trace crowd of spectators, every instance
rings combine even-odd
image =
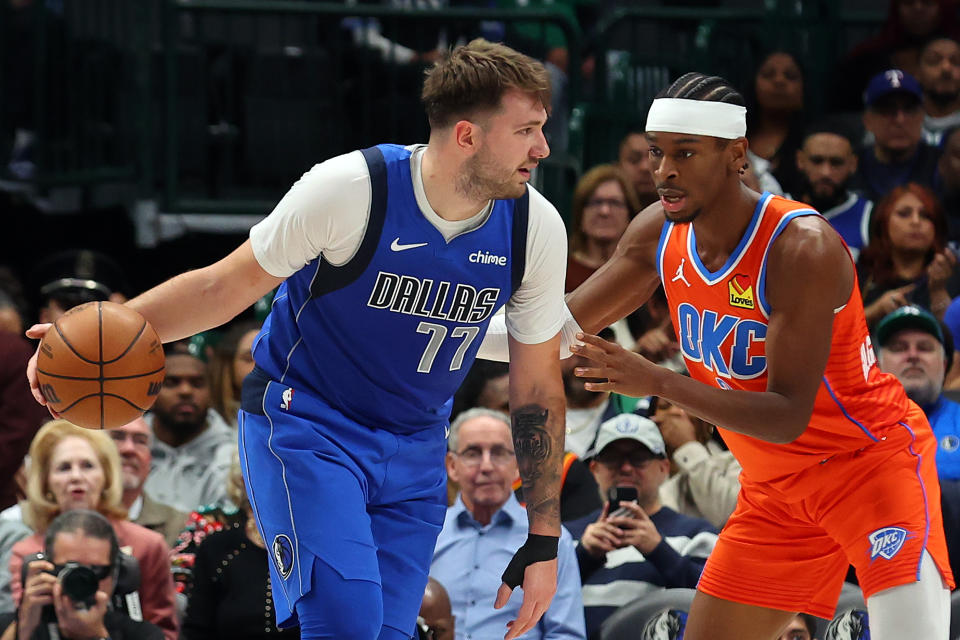
[[[31,400],[22,375],[32,347],[17,335],[34,321],[51,321],[76,304],[96,299],[124,300],[123,271],[108,256],[76,250],[45,262],[38,289],[28,293],[7,270],[0,275],[0,509],[0,614],[19,637],[32,637],[41,615],[23,586],[46,584],[46,568],[71,560],[73,537],[82,536],[95,553],[75,560],[96,567],[135,563],[140,573],[132,586],[105,574],[102,592],[138,603],[118,613],[169,638],[253,638],[298,635],[274,626],[267,547],[256,530],[236,457],[236,416],[243,377],[253,369],[251,350],[263,318],[252,313],[211,334],[166,346],[167,376],[156,402],[145,418],[105,433],[82,430],[48,416]],[[831,222],[851,250],[880,368],[897,377],[928,416],[937,438],[945,524],[954,572],[960,571],[960,372],[954,337],[960,329],[960,32],[948,0],[893,0],[883,34],[857,47],[837,64],[846,81],[826,96],[830,114],[811,118],[807,105],[813,92],[798,54],[782,48],[763,54],[746,87],[751,170],[745,184],[807,203]],[[572,372],[583,360],[575,355],[562,363],[567,412],[558,597],[529,638],[598,638],[614,611],[667,589],[693,589],[717,537],[737,503],[739,466],[715,428],[661,398],[634,398],[588,390]],[[450,502],[418,623],[422,637],[464,640],[496,639],[516,610],[493,608],[500,572],[527,530],[509,427],[506,366],[477,361],[455,399],[447,462]],[[637,122],[609,152],[608,163],[586,168],[570,195],[568,292],[604,265],[635,214],[657,200],[641,114]],[[684,368],[662,290],[643,308],[600,334],[676,371]],[[404,49],[376,37],[375,22],[353,23],[358,41],[379,43],[370,55],[404,54],[406,64],[423,65],[434,57],[443,38]],[[562,39],[542,53],[556,79],[570,74]],[[815,638],[817,621],[799,615],[783,638]],[[668,628],[683,616],[669,608],[647,626]],[[122,636],[125,623],[111,617],[104,625]]]

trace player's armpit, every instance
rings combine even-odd
[[[594,334],[632,312],[648,300],[659,284],[659,276],[656,265],[656,255],[660,234],[665,220],[660,203],[655,203],[642,211],[633,219],[619,242],[614,255],[581,285],[567,296],[567,304],[574,317],[585,332]]]
[[[565,403],[558,355],[559,335],[548,341],[538,344],[524,344],[510,337],[510,402],[513,440],[532,534],[560,536],[560,515],[559,504],[564,443]]]
[[[768,391],[786,396],[797,411],[791,425],[797,438],[806,428],[830,353],[834,314],[849,301],[855,282],[853,264],[839,237],[822,218],[810,216],[795,219],[774,243],[768,261],[765,294],[771,308],[766,339],[766,354],[768,369]]]

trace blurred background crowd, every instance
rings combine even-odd
[[[531,180],[563,214],[569,234],[568,292],[607,261],[634,214],[658,199],[642,129],[652,96],[687,70],[715,73],[732,81],[747,99],[750,166],[743,179],[749,187],[806,202],[830,220],[852,251],[880,368],[898,377],[935,427],[947,533],[954,572],[960,569],[960,392],[960,269],[960,21],[954,0],[675,0],[348,0],[341,2],[250,0],[0,0],[0,447],[0,629],[10,637],[42,637],[49,610],[30,587],[46,579],[31,559],[40,551],[58,568],[74,534],[111,544],[108,561],[74,560],[111,569],[111,637],[256,638],[298,634],[274,628],[265,543],[252,523],[236,455],[235,434],[240,382],[252,368],[251,344],[270,307],[269,295],[228,326],[167,346],[167,377],[155,406],[144,419],[105,433],[83,431],[49,417],[30,397],[22,373],[34,347],[22,337],[24,328],[89,300],[123,300],[177,273],[215,261],[234,247],[304,171],[328,157],[381,142],[424,142],[428,127],[418,99],[423,72],[446,48],[479,36],[508,44],[545,62],[555,87],[547,134],[552,151]],[[589,391],[572,373],[577,357],[563,362],[567,407],[559,591],[553,606],[529,638],[680,638],[690,596],[719,531],[736,505],[739,467],[714,428],[663,400]],[[450,506],[425,593],[420,636],[462,640],[501,638],[510,613],[491,608],[499,576],[526,529],[509,428],[506,365],[478,360],[455,399],[448,459]],[[679,372],[684,367],[662,290],[644,307],[601,335]],[[855,576],[850,575],[833,623],[799,615],[784,639],[851,638],[867,624]]]

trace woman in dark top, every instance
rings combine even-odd
[[[871,327],[885,315],[906,304],[916,304],[928,309],[941,319],[953,296],[957,294],[954,272],[957,258],[946,247],[947,225],[943,209],[930,190],[916,183],[909,183],[895,189],[878,204],[871,222],[871,242],[860,255],[857,268],[867,322]]]
[[[250,506],[245,493],[239,462],[234,460],[228,481],[228,496],[239,507],[238,518],[233,519],[222,529],[209,534],[193,550],[192,575],[186,614],[181,631],[181,640],[250,640],[264,638],[300,638],[299,629],[280,630],[276,628],[266,548],[251,516]]]

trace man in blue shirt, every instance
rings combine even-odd
[[[583,586],[583,597],[587,630],[591,636],[599,629],[604,620],[618,608],[653,591],[665,588],[695,588],[706,560],[717,541],[716,531],[708,521],[680,514],[661,504],[658,490],[669,475],[670,464],[663,439],[655,423],[646,418],[632,414],[622,414],[603,423],[599,431],[596,447],[590,454],[590,466],[605,501],[611,487],[635,487],[638,496],[636,503],[604,504],[604,508],[584,518],[566,523],[571,533],[579,542],[576,552]]]
[[[501,582],[500,568],[524,540],[527,533],[527,514],[513,494],[512,483],[518,472],[507,414],[477,407],[461,413],[451,425],[447,469],[450,478],[459,484],[460,492],[454,505],[448,508],[442,531],[437,540],[430,575],[447,588],[456,622],[455,640],[501,640],[509,622],[516,617],[519,603],[515,598],[500,610],[494,608],[494,600]],[[557,588],[552,604],[535,627],[520,637],[525,639],[585,639],[583,608],[580,591],[580,581],[572,538],[564,528],[559,542]]]
[[[943,379],[950,362],[950,356],[947,352],[945,335],[937,319],[926,310],[916,305],[908,305],[891,312],[878,323],[875,333],[879,351],[879,365],[882,370],[897,377],[911,399],[923,409],[938,441],[936,463],[941,480],[960,480],[960,405],[942,396]]]

